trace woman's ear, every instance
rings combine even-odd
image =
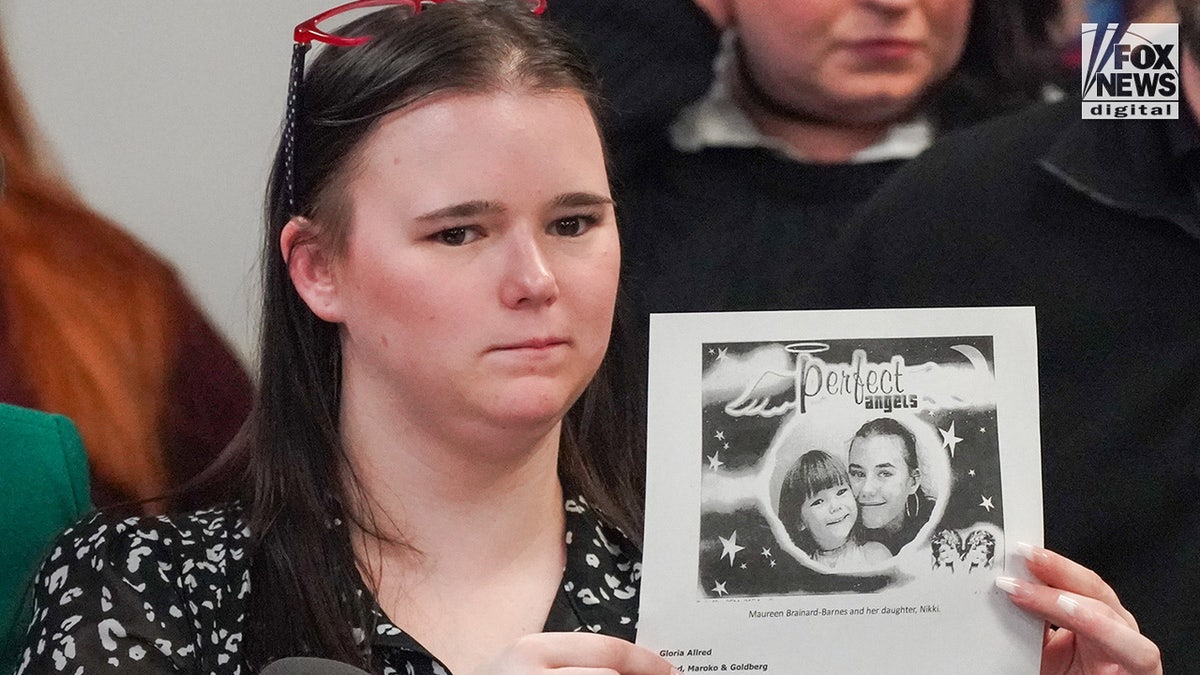
[[[321,242],[315,231],[315,226],[309,219],[297,216],[291,219],[283,228],[280,235],[281,253],[292,283],[300,297],[317,317],[331,323],[338,323],[342,320],[335,266],[335,257]]]
[[[921,470],[919,467],[911,470],[910,475],[912,482],[912,487],[909,491],[909,494],[915,494],[918,489],[919,489],[921,480]]]

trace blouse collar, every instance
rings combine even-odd
[[[554,632],[585,630],[618,637],[631,641],[635,637],[639,587],[641,575],[640,551],[620,530],[605,523],[583,496],[564,500],[566,560],[559,591],[543,629]],[[430,652],[390,619],[372,597],[368,620],[373,624],[371,646],[376,651],[398,650],[419,653],[437,661]],[[367,632],[359,631],[363,640]]]

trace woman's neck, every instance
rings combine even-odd
[[[372,516],[366,523],[379,531],[355,530],[352,537],[360,572],[386,616],[438,656],[454,672],[471,672],[519,637],[541,631],[560,585],[565,564],[565,513],[561,486],[557,474],[557,428],[541,445],[522,450],[503,462],[488,454],[459,449],[422,450],[405,441],[389,443],[357,437],[345,439],[361,497],[356,511]]]
[[[807,161],[818,164],[843,164],[851,162],[855,155],[881,141],[899,119],[874,122],[858,122],[783,114],[774,110],[757,96],[735,67],[730,69],[728,82],[733,100],[761,134],[778,140]]]
[[[890,535],[894,535],[901,531],[904,525],[906,518],[905,514],[902,513],[899,517],[890,522],[884,524],[881,529],[886,533]]]
[[[846,550],[850,543],[850,539],[847,539],[840,544],[831,548],[822,548],[818,547],[817,554],[820,557],[829,557],[841,555]]]
[[[557,474],[560,422],[545,429],[449,429],[414,421],[374,399],[364,400],[345,393],[341,419],[342,443],[347,457],[346,488],[353,507],[378,531],[369,535],[385,558],[401,551],[419,551],[408,563],[419,566],[452,560],[468,575],[472,566],[506,554],[514,541],[529,542],[561,537],[564,518],[561,487]]]

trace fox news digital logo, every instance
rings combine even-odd
[[[1082,115],[1084,119],[1177,119],[1179,112],[1179,70],[1178,25],[1167,23],[1145,23],[1109,24],[1082,24]]]

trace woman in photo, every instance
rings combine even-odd
[[[961,535],[954,529],[942,529],[935,534],[931,540],[932,569],[945,569],[951,572],[955,571],[955,567],[962,560],[963,544]]]
[[[804,551],[816,562],[839,571],[851,571],[870,567],[892,557],[886,547],[877,542],[859,542],[854,535],[860,512],[850,487],[850,478],[841,462],[824,451],[813,450],[803,454],[785,477],[782,485],[779,503],[780,517],[796,545]]]
[[[962,547],[962,560],[969,572],[979,568],[991,568],[994,559],[997,542],[994,534],[986,530],[979,529],[971,531],[967,536]]]
[[[377,673],[506,675],[556,672],[670,675],[671,664],[633,641],[638,615],[641,456],[622,378],[631,375],[616,341],[611,342],[620,254],[596,112],[595,82],[575,49],[520,2],[446,3],[420,10],[415,0],[355,18],[304,71],[304,47],[297,50],[287,124],[270,185],[264,261],[264,308],[258,403],[229,463],[240,470],[240,491],[222,508],[121,521],[100,513],[62,534],[42,566],[20,673],[247,674],[286,656],[318,656]],[[1014,602],[1062,627],[1071,639],[1058,650],[1091,673],[1117,662],[1150,674],[1154,648],[1089,571],[1048,553],[1030,568],[1050,585],[1014,581]],[[1066,615],[1057,599],[1069,596],[1086,620]],[[315,19],[296,30],[301,42],[315,35]]]
[[[931,515],[935,501],[921,489],[921,473],[914,434],[901,423],[891,418],[877,418],[862,425],[852,439],[849,452],[849,473],[851,487],[861,511],[860,537],[865,541],[881,542],[894,556],[905,545],[914,540]]]

